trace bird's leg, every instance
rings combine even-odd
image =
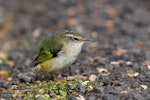
[[[60,72],[58,72],[58,78],[62,78],[62,73]]]
[[[72,74],[71,71],[71,67],[68,68],[69,72],[69,76],[73,75]]]
[[[54,78],[62,79],[60,78],[62,78],[62,74],[61,71],[58,71],[53,73]]]

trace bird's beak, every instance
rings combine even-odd
[[[92,39],[86,38],[82,38],[82,41],[92,41]]]

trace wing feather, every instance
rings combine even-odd
[[[33,62],[35,62],[35,66],[41,63],[51,59],[58,56],[58,53],[62,50],[63,44],[61,44],[57,41],[55,41],[55,40],[52,36],[50,37],[42,42],[42,43],[39,48],[38,55]]]

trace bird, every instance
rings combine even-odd
[[[40,45],[38,50],[38,54],[36,58],[35,58],[33,62],[36,64],[34,64],[36,72],[43,71],[41,72],[47,73],[51,73],[56,71],[60,71],[64,69],[65,68],[69,67],[72,63],[74,63],[81,51],[82,47],[85,42],[86,41],[90,41],[90,40],[84,37],[80,34],[76,32],[66,30],[64,31],[60,31],[53,34],[43,41]]]

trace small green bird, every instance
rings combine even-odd
[[[48,73],[54,72],[55,71],[62,70],[62,69],[67,67],[73,63],[76,59],[80,52],[81,52],[82,46],[86,40],[87,41],[89,40],[83,37],[79,34],[75,32],[69,31],[60,31],[62,32],[58,32],[54,34],[53,34],[41,43],[40,47],[39,48],[38,55],[35,59],[34,61],[35,65],[35,70],[38,71],[42,71]]]

